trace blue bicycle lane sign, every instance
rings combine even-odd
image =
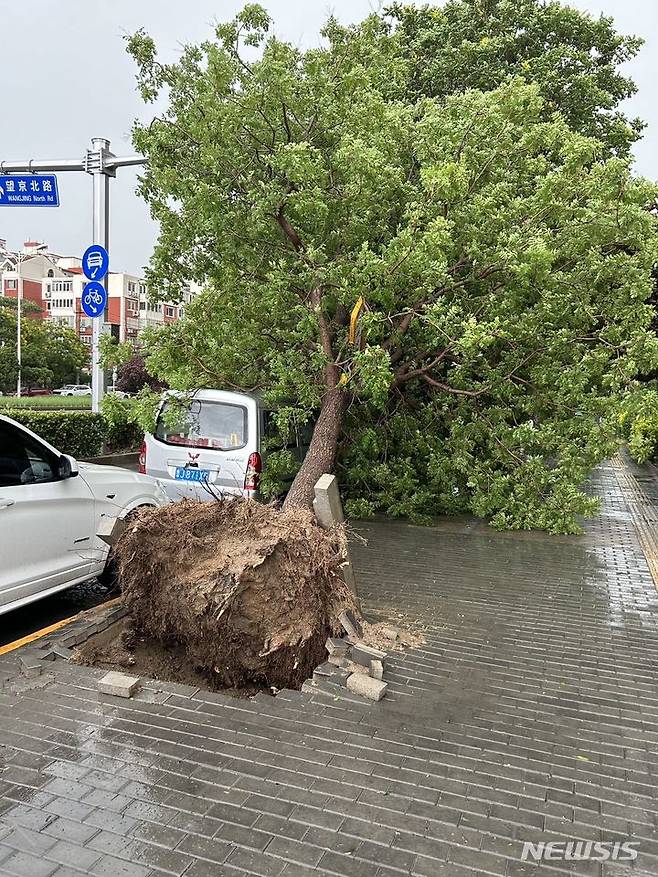
[[[88,317],[95,318],[102,316],[105,310],[107,303],[107,293],[103,285],[95,280],[86,284],[83,291],[81,303],[83,310]]]

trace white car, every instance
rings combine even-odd
[[[54,394],[62,396],[88,396],[92,395],[92,391],[90,385],[75,385],[69,384],[53,391]]]
[[[140,506],[163,506],[169,501],[158,479],[114,467],[82,463],[58,451],[34,433],[10,418],[0,415],[0,614],[4,613],[103,573],[108,565],[109,546],[98,534],[111,532],[115,522]]]

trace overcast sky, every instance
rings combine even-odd
[[[82,156],[92,136],[107,137],[117,155],[134,152],[129,139],[132,120],[149,118],[135,91],[133,62],[126,54],[122,36],[143,27],[153,36],[165,60],[176,58],[182,44],[209,38],[213,21],[231,16],[244,5],[242,0],[35,0],[0,0],[2,31],[0,70],[2,109],[0,125],[0,160],[71,158]],[[658,0],[572,0],[571,4],[596,15],[613,15],[621,32],[642,35],[647,42],[639,58],[627,66],[640,89],[626,110],[649,121],[649,129],[636,151],[639,172],[658,179],[658,102],[655,95],[658,72]],[[80,255],[91,241],[91,178],[85,174],[59,174],[61,208],[0,207],[0,235],[13,249],[29,238],[47,241],[55,252]],[[147,210],[135,194],[136,170],[124,169],[112,184],[111,268],[139,273],[150,256],[156,232]],[[331,11],[344,21],[358,21],[378,3],[374,0],[261,0],[275,19],[277,34],[302,46],[317,44],[319,28]]]

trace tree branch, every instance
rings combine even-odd
[[[297,252],[303,252],[305,248],[302,239],[293,227],[283,212],[283,204],[281,204],[278,209],[276,215],[277,222],[286,236],[290,241]]]

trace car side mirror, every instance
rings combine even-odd
[[[77,461],[72,456],[66,455],[61,455],[59,462],[58,475],[62,480],[78,476],[79,472]]]

